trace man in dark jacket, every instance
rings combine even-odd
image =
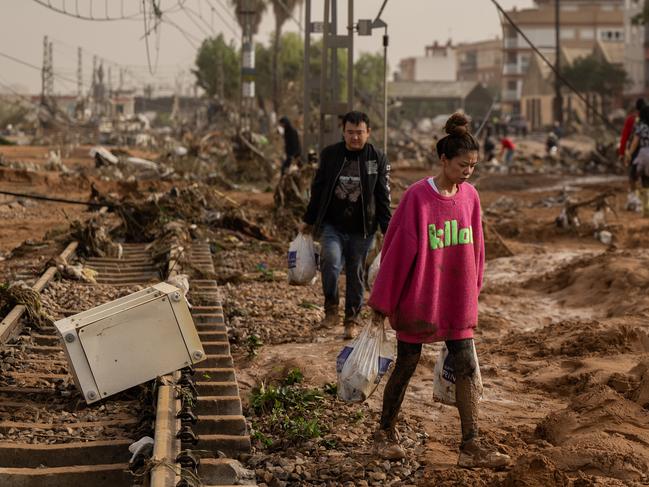
[[[319,166],[312,184],[310,201],[303,219],[302,233],[311,233],[321,238],[321,266],[323,290],[325,298],[325,318],[320,326],[328,328],[339,325],[338,307],[339,303],[338,279],[344,262],[346,273],[345,313],[345,338],[352,338],[363,303],[364,281],[364,263],[378,226],[385,235],[391,216],[389,178],[389,165],[385,155],[368,142],[371,130],[369,117],[364,112],[352,111],[342,117],[343,141],[326,147],[321,153]]]
[[[288,170],[293,160],[300,158],[301,148],[299,136],[297,130],[292,125],[288,118],[284,116],[285,117],[280,118],[279,123],[283,130],[286,157],[281,166],[281,175],[285,174]]]

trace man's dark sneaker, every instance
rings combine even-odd
[[[374,435],[374,448],[375,454],[386,460],[399,460],[405,458],[405,452],[399,444],[399,435],[396,429],[384,430],[386,429],[378,429]]]
[[[511,459],[508,455],[498,452],[493,446],[489,446],[479,438],[474,438],[462,444],[460,449],[460,453],[458,461],[458,466],[465,468],[490,468],[497,469],[506,467],[511,464]]]

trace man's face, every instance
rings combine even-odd
[[[349,122],[346,122],[343,128],[343,135],[347,149],[350,150],[355,151],[363,149],[369,138],[370,134],[370,130],[365,122],[361,121],[358,125],[353,124]]]

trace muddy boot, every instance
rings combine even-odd
[[[465,468],[490,468],[497,469],[506,467],[511,463],[511,459],[508,455],[498,452],[496,448],[488,445],[480,438],[476,437],[463,443],[460,449],[460,453],[458,461],[458,466]]]
[[[348,339],[353,339],[356,334],[356,327],[358,323],[357,318],[346,318],[344,321],[344,333],[343,338],[347,340]]]
[[[325,307],[325,317],[320,323],[317,328],[320,329],[330,329],[335,327],[339,325],[340,321],[339,310],[337,306],[330,307]]]
[[[384,430],[386,429],[378,429],[374,435],[374,451],[376,455],[387,460],[397,460],[405,458],[405,452],[399,444],[399,435],[396,429]]]

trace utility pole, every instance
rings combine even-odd
[[[304,98],[303,103],[303,157],[305,161],[309,149],[314,148],[321,149],[340,140],[340,129],[338,117],[353,109],[354,86],[353,67],[353,42],[356,26],[354,22],[353,0],[347,0],[347,31],[340,35],[337,28],[338,18],[337,0],[324,0],[323,21],[312,21],[312,0],[305,0]],[[322,34],[322,46],[320,79],[316,78],[309,68],[313,57],[312,48],[312,37],[317,34]],[[338,71],[338,51],[345,50],[347,55],[347,65],[344,77],[346,88],[344,96],[340,89]],[[316,103],[318,110],[317,126],[313,127],[311,113],[312,101]]]
[[[43,59],[41,71],[41,78],[42,82],[41,91],[41,104],[46,104],[47,81],[47,77],[48,69],[47,69],[49,57],[48,56],[48,37],[44,35],[43,44]]]
[[[78,46],[77,67],[77,96],[79,100],[83,98],[83,83],[82,60],[82,48]]]
[[[92,103],[91,108],[93,116],[97,115],[98,107],[98,90],[97,67],[98,58],[94,54],[93,59],[92,77],[91,90]]]
[[[555,0],[555,65],[556,73],[560,73],[560,0]],[[555,73],[555,121],[562,125],[563,123],[563,104],[561,92],[561,82],[559,76]]]
[[[51,98],[53,94],[53,44],[49,41],[48,36],[44,36],[43,45],[43,62],[41,72],[42,83],[41,94],[41,104],[46,105],[51,102]]]
[[[54,94],[54,84],[53,61],[53,43],[49,41],[48,50],[48,55],[49,61],[48,66],[49,70],[48,83],[48,94],[51,98]]]
[[[239,127],[239,132],[250,132],[251,128],[251,115],[255,97],[255,57],[252,28],[252,18],[255,13],[250,0],[245,0],[240,3],[239,15],[243,15],[245,20],[242,31],[241,89]]]

